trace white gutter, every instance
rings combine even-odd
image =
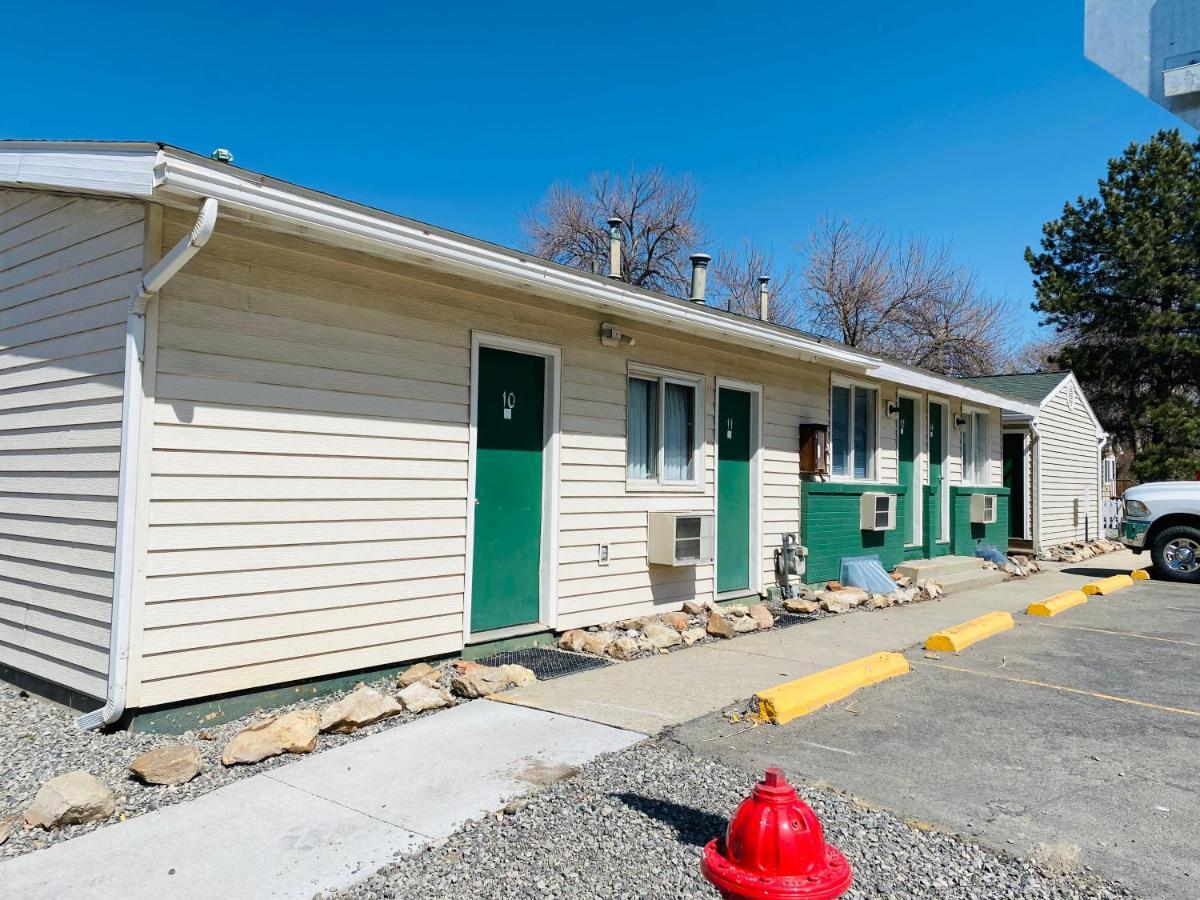
[[[498,276],[549,289],[566,300],[593,306],[597,304],[638,317],[663,322],[690,333],[756,343],[773,352],[784,352],[860,371],[876,366],[881,359],[870,354],[779,329],[754,319],[721,315],[700,304],[674,300],[508,250],[444,232],[261,176],[207,165],[162,150],[156,166],[156,193],[194,200],[201,197],[214,197],[230,208],[365,243],[376,252],[384,248],[426,261],[436,259],[452,263],[477,275]]]
[[[1039,414],[1040,407],[972,386],[961,380],[924,371],[882,360],[869,374],[884,380],[964,400],[1033,418]]]
[[[143,368],[146,328],[146,313],[150,302],[161,289],[208,241],[214,229],[218,214],[218,200],[206,198],[192,230],[145,275],[131,294],[127,321],[118,492],[117,527],[110,626],[107,693],[105,705],[76,719],[77,728],[88,729],[108,725],[118,720],[125,710],[132,598],[137,500],[138,463],[143,395]]]

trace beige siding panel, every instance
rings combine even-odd
[[[191,525],[195,524],[224,525],[228,523],[276,523],[282,526],[290,522],[310,523],[326,529],[339,520],[370,522],[381,520],[403,521],[407,519],[466,518],[466,498],[455,500],[383,500],[367,498],[363,500],[296,500],[265,502],[241,500],[208,502],[200,501],[160,501],[152,506],[151,523],[158,525]]]
[[[267,593],[181,600],[154,604],[147,609],[146,628],[160,628],[204,622],[220,622],[261,617],[270,617],[313,610],[348,609],[355,606],[427,597],[461,594],[464,586],[464,576],[459,575],[431,576],[407,580],[378,583],[349,584],[341,586]]]
[[[430,635],[336,652],[322,651],[310,656],[304,656],[246,666],[213,670],[144,681],[141,690],[141,702],[148,706],[167,703],[178,698],[253,689],[265,685],[321,676],[359,669],[384,666],[399,660],[419,659],[452,653],[461,647],[461,625],[450,628],[448,623],[439,623],[434,626],[423,626],[425,631],[446,629],[446,633]]]
[[[4,456],[0,489],[0,662],[96,697],[104,696],[111,598],[125,317],[128,297],[140,272],[143,256],[144,210],[141,204],[0,189],[0,423],[0,451]]]

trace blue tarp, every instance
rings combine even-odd
[[[839,580],[843,585],[857,587],[872,593],[890,593],[896,589],[896,583],[882,566],[878,555],[871,554],[862,556],[843,558],[841,562],[841,576]]]
[[[1011,562],[1008,557],[997,548],[993,546],[985,544],[978,544],[975,550],[975,556],[989,561],[1002,568]]]

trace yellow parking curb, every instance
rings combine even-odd
[[[1014,627],[1014,621],[1008,612],[994,611],[953,627],[942,630],[929,636],[925,644],[926,651],[958,652],[979,641]]]
[[[1133,584],[1133,580],[1130,575],[1119,574],[1086,584],[1082,588],[1083,593],[1089,596],[1096,595],[1106,595]]]
[[[1130,577],[1133,581],[1144,580],[1150,580],[1150,577],[1147,571],[1143,569],[1135,570],[1130,573]]]
[[[844,698],[859,689],[909,672],[909,663],[901,654],[893,652],[880,652],[794,680],[755,694],[758,719],[781,725]]]
[[[1027,609],[1027,614],[1035,616],[1052,617],[1070,608],[1087,602],[1087,596],[1080,590],[1069,590],[1031,604]]]

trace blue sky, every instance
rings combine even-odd
[[[206,153],[217,145],[233,149],[238,164],[500,243],[519,245],[518,219],[556,178],[583,182],[591,171],[657,165],[694,175],[702,190],[701,212],[717,242],[758,241],[786,260],[822,215],[855,218],[953,243],[957,257],[977,270],[984,289],[1018,302],[1023,332],[1033,334],[1030,276],[1021,253],[1068,198],[1092,191],[1108,157],[1176,120],[1083,59],[1082,0],[1011,0],[1002,4],[863,0],[859,3],[723,4],[346,4],[18,4],[4,13],[10,41],[0,67],[6,89],[0,116],[3,137],[158,139]]]

